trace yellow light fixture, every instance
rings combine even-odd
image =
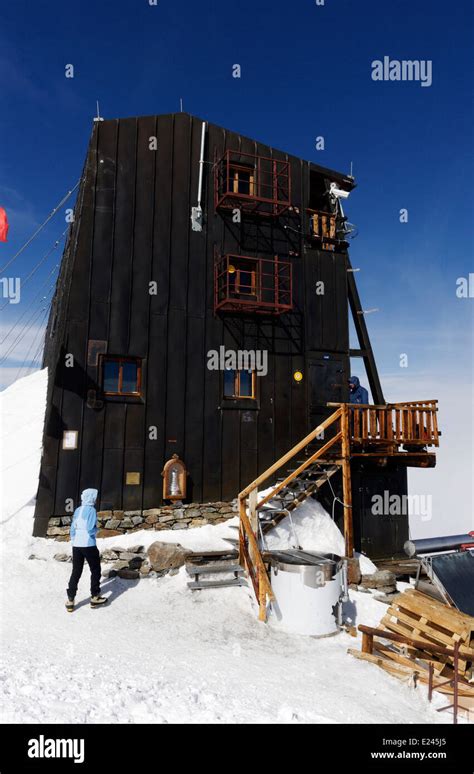
[[[298,383],[302,381],[303,379],[303,373],[300,371],[295,371],[293,375],[294,380]]]
[[[231,274],[235,273],[236,270],[234,266],[233,265],[229,265],[228,268],[228,273]]]

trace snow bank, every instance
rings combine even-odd
[[[27,560],[31,552],[49,558],[57,551],[71,550],[69,544],[31,538],[46,390],[46,372],[42,371],[17,382],[3,393],[2,477],[8,485],[0,535],[2,553],[0,597],[1,605],[0,721],[6,723],[319,723],[449,723],[449,714],[435,712],[446,700],[436,696],[430,706],[424,690],[413,691],[377,668],[347,656],[347,647],[357,647],[357,641],[345,633],[324,641],[275,631],[257,620],[253,591],[249,585],[190,593],[184,569],[178,575],[128,582],[116,577],[103,582],[102,590],[110,604],[93,612],[89,606],[89,571],[81,578],[74,614],[66,614],[63,602],[71,565],[59,562]],[[100,546],[147,544],[155,539],[179,543],[193,550],[228,548],[228,537],[236,537],[235,521],[183,531],[144,531],[99,541]],[[310,501],[296,520],[307,548],[339,552],[341,536],[317,502]],[[370,594],[351,592],[351,620],[376,626],[387,609]],[[285,525],[277,528],[285,540]]]
[[[20,518],[19,512],[25,505],[33,503],[37,493],[48,377],[47,368],[22,378],[0,393],[0,473],[1,485],[0,552],[4,550],[8,541],[8,551],[14,551],[18,555],[24,555],[33,541],[32,535],[33,523],[33,508],[26,510]]]
[[[308,498],[289,516],[284,519],[265,536],[267,547],[271,550],[294,548],[298,545],[304,550],[335,554],[341,556],[345,554],[345,542],[342,534],[329,514],[317,500]],[[378,569],[369,558],[361,554],[358,554],[362,574],[372,574]],[[259,493],[259,497],[263,499],[272,489]]]

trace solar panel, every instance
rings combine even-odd
[[[451,599],[454,605],[462,612],[469,615],[474,616],[474,554],[468,551],[430,557],[431,561],[432,571],[437,580],[445,590]]]

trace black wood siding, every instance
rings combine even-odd
[[[309,171],[316,166],[211,124],[207,127],[203,192],[204,230],[200,233],[191,231],[190,208],[196,204],[202,120],[183,114],[104,121],[94,125],[71,243],[65,254],[53,310],[58,320],[55,337],[47,341],[46,361],[51,376],[35,531],[44,534],[47,517],[65,513],[66,500],[77,504],[81,489],[93,485],[100,490],[100,509],[139,509],[160,505],[163,463],[175,452],[183,458],[189,471],[189,500],[200,501],[229,499],[309,431],[308,380],[295,384],[293,371],[307,372],[308,359],[325,355],[342,360],[348,369],[347,259],[345,254],[311,249],[298,234],[309,195]],[[240,225],[214,210],[213,163],[228,148],[291,161],[292,203],[300,211],[286,216],[293,230],[284,230],[285,218],[264,221],[243,216]],[[220,253],[279,255],[293,264],[293,312],[276,318],[213,313],[213,270],[215,249]],[[221,374],[206,368],[206,353],[223,345],[233,349],[268,349],[268,376],[258,378],[258,407],[223,408]],[[101,409],[87,406],[88,390],[100,391],[98,365],[87,363],[88,341],[105,340],[108,354],[143,358],[143,399],[106,399]],[[79,448],[73,452],[61,450],[62,430],[79,430]],[[126,471],[138,471],[141,476],[140,486],[125,485]],[[332,398],[321,379],[321,404]],[[316,295],[316,281],[325,281],[325,296]],[[74,368],[65,368],[64,355],[74,355]],[[157,295],[149,295],[149,281],[157,282]],[[149,140],[158,137],[158,150],[149,150]],[[157,439],[149,436],[155,426]]]

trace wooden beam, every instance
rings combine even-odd
[[[354,549],[352,503],[351,467],[350,464],[350,441],[349,412],[348,405],[342,407],[341,425],[342,437],[342,456],[343,488],[344,516],[344,524],[345,554],[347,558],[353,558]]]

